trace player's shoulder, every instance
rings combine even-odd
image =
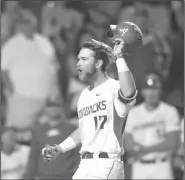
[[[81,92],[79,96],[78,103],[79,101],[79,100],[86,96],[89,90],[87,89],[90,87],[85,87]]]
[[[41,34],[37,33],[35,33],[34,36],[35,41],[41,44],[46,48],[46,47],[49,48],[53,50],[54,48],[53,44],[52,43],[49,38]]]
[[[50,44],[51,44],[50,40],[48,40],[50,39],[45,36],[41,34],[37,33],[35,33],[34,36],[35,40],[38,41],[44,42]]]
[[[161,108],[161,111],[166,112],[169,114],[170,113],[178,113],[178,112],[175,106],[174,106],[163,101],[162,101],[160,106],[161,106],[160,110]]]
[[[80,96],[86,94],[89,90],[89,86],[87,87],[85,87],[82,91],[80,95]]]
[[[14,48],[17,47],[17,43],[21,43],[19,42],[23,41],[23,36],[21,34],[17,34],[15,35],[10,38],[3,44],[2,49],[3,50],[11,50],[12,48],[16,49]]]

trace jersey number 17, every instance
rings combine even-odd
[[[103,116],[94,116],[95,128],[96,131],[99,125],[100,127],[100,129],[104,129],[104,125],[107,120],[107,116],[105,115],[101,115]]]

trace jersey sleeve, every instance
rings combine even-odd
[[[115,81],[114,90],[113,88],[114,94],[114,105],[118,115],[121,117],[123,117],[127,116],[130,109],[135,105],[136,101],[137,91],[135,94],[132,98],[125,98],[121,92],[119,81]]]
[[[180,130],[180,120],[179,115],[176,109],[174,108],[172,108],[171,111],[166,112],[168,113],[168,117],[166,121],[166,131],[169,132],[176,131]]]

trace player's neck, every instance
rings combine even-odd
[[[105,82],[108,78],[107,74],[103,72],[104,73],[100,72],[98,72],[95,74],[94,75],[90,80],[89,82],[90,88],[91,91],[94,87],[95,88]]]
[[[154,104],[147,104],[146,102],[145,107],[148,112],[149,111],[153,111],[157,109],[159,107],[160,103],[159,101],[158,103]]]
[[[16,147],[15,146],[9,149],[2,148],[2,152],[7,155],[10,155],[15,151]]]

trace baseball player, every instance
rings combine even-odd
[[[142,94],[144,98],[144,102],[133,108],[128,115],[127,124],[125,131],[124,138],[124,143],[123,143],[125,150],[129,153],[131,157],[129,162],[132,164],[132,179],[173,179],[172,166],[171,168],[172,153],[178,149],[179,145],[179,140],[180,125],[179,116],[177,110],[172,106],[162,101],[161,102],[162,85],[161,81],[158,75],[152,73],[147,76],[143,85]]]
[[[122,126],[125,122],[125,118],[128,113],[130,108],[134,105],[137,92],[132,74],[129,69],[126,63],[125,53],[123,53],[124,43],[123,38],[115,38],[115,44],[113,50],[105,44],[93,39],[87,41],[83,44],[78,56],[79,61],[77,65],[78,76],[80,80],[89,84],[89,85],[86,89],[82,91],[77,104],[77,108],[79,120],[79,128],[77,129],[65,140],[61,144],[52,146],[47,145],[42,151],[42,154],[46,160],[50,161],[57,158],[60,154],[70,150],[76,147],[80,144],[82,145],[80,150],[81,160],[79,167],[73,177],[73,179],[124,179],[124,169],[121,157],[123,153],[121,146],[122,136]],[[109,78],[106,73],[106,68],[109,62],[110,57],[116,63],[119,76],[119,81]],[[109,55],[113,52],[113,56]]]

